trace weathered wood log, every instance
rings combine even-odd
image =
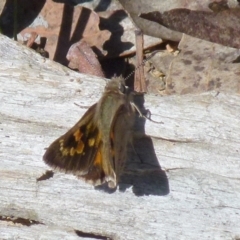
[[[56,172],[53,177],[42,181],[36,181],[50,168],[41,160],[45,150],[51,142],[64,133],[82,116],[86,109],[98,100],[105,84],[105,80],[77,73],[42,57],[31,50],[1,35],[0,37],[0,151],[0,239],[77,239],[81,238],[116,239],[238,239],[240,235],[240,96],[226,93],[209,92],[205,94],[161,97],[150,95],[145,95],[145,107],[151,110],[153,120],[163,123],[159,124],[149,121],[143,122],[143,129],[151,138],[139,138],[133,143],[137,153],[131,152],[126,172],[123,176],[117,190],[111,194],[93,187],[71,175]]]

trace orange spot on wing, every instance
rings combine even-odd
[[[68,156],[69,154],[69,150],[67,148],[63,148],[65,149],[61,149],[63,150],[61,151],[63,156]]]
[[[94,164],[95,166],[98,165],[102,165],[102,156],[101,151],[98,150],[94,160]]]
[[[79,128],[77,131],[76,130],[74,134],[73,134],[75,138],[75,141],[78,142],[81,138],[83,135],[83,134],[80,130]]]
[[[72,147],[69,152],[70,156],[74,156],[76,151],[76,150]]]
[[[90,123],[89,124],[88,123],[86,127],[87,129],[88,130],[92,130],[90,129],[94,126],[91,126],[94,124]]]
[[[94,146],[95,140],[94,138],[90,138],[88,141],[88,145],[91,147]]]
[[[78,144],[76,148],[76,152],[79,154],[81,154],[83,151],[85,145],[84,144],[81,140],[78,142]]]

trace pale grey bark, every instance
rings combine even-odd
[[[164,123],[158,124],[146,120],[145,130],[152,138],[154,149],[149,141],[138,139],[134,145],[148,170],[142,168],[138,157],[133,153],[132,158],[137,161],[130,164],[133,168],[128,171],[120,186],[122,190],[111,194],[98,190],[71,175],[56,173],[52,178],[42,181],[35,181],[50,168],[41,160],[45,150],[51,142],[64,133],[82,116],[86,109],[98,100],[105,84],[105,80],[76,73],[58,64],[43,58],[34,52],[0,35],[0,161],[0,216],[20,218],[37,221],[32,226],[28,226],[10,221],[0,220],[0,239],[81,239],[74,231],[76,230],[101,236],[107,236],[113,239],[234,239],[240,238],[240,180],[239,176],[240,158],[240,95],[211,92],[193,95],[159,97],[145,95],[145,107],[151,110],[153,120]],[[145,163],[149,160],[155,161],[155,165],[159,163],[163,171]]]

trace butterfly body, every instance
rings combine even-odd
[[[121,79],[116,78],[109,81],[102,96],[98,102],[90,107],[80,120],[66,133],[52,143],[44,155],[43,158],[46,163],[51,166],[67,173],[71,173],[91,183],[95,186],[108,182],[108,187],[115,188],[118,182],[126,157],[127,145],[129,140],[134,119],[134,109],[131,104],[130,94],[124,92],[125,88],[121,84]]]

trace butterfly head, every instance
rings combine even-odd
[[[129,90],[127,86],[125,86],[125,79],[124,79],[121,77],[115,77],[113,78],[109,81],[107,83],[105,87],[105,93],[110,92],[114,92],[120,94],[126,94],[130,91]]]

